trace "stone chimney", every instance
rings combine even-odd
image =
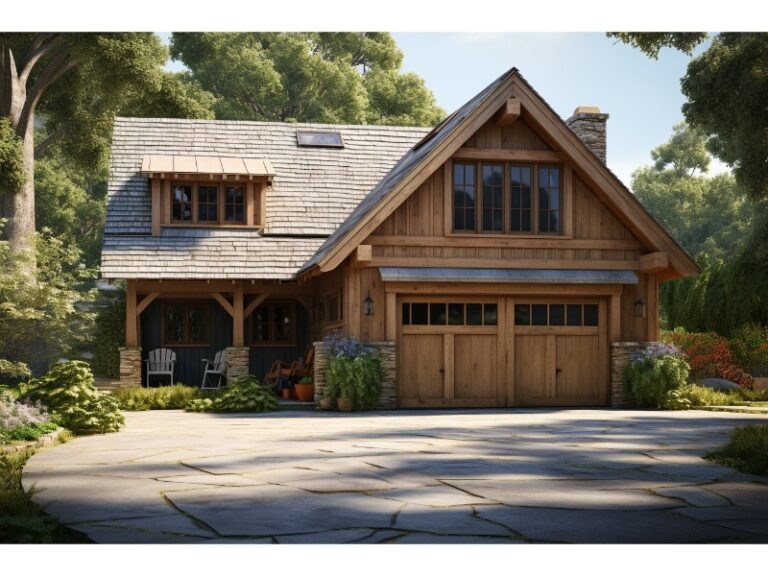
[[[565,122],[568,126],[587,147],[605,164],[606,162],[606,149],[607,121],[610,114],[601,113],[598,107],[594,106],[580,106],[575,109],[573,115]]]

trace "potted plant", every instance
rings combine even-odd
[[[319,402],[319,406],[321,410],[331,410],[333,407],[334,403],[334,399],[328,396],[323,396],[323,398],[321,398]]]
[[[297,384],[295,384],[295,390],[299,401],[306,402],[314,401],[314,389],[313,378],[310,376],[306,376],[301,378]]]
[[[324,338],[329,361],[326,375],[327,385],[325,394],[330,398],[336,399],[339,410],[344,411],[374,409],[378,403],[382,385],[383,373],[381,357],[373,348],[367,346],[352,338],[347,338],[339,334],[332,334]]]

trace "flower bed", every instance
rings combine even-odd
[[[10,390],[0,390],[0,444],[6,444],[19,441],[30,441],[35,440],[57,429],[58,425],[52,421],[47,411],[39,402],[19,401]]]

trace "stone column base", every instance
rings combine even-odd
[[[228,347],[226,350],[226,376],[228,384],[241,376],[247,376],[249,372],[249,347]]]
[[[141,348],[131,348],[119,347],[120,365],[120,386],[142,385],[142,369]]]
[[[656,343],[652,342],[613,342],[611,345],[611,406],[619,408],[622,407],[631,407],[632,401],[631,395],[626,388],[624,373],[627,366],[633,357],[641,352],[648,346]]]

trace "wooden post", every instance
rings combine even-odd
[[[137,302],[136,280],[128,280],[126,294],[126,321],[125,344],[126,348],[138,348],[138,325]]]
[[[235,286],[233,297],[233,347],[244,347],[244,298],[243,283],[239,281]]]
[[[346,267],[347,289],[345,303],[347,310],[347,314],[345,318],[347,329],[347,336],[355,338],[360,338],[361,312],[361,293],[360,286],[361,276],[360,269],[355,267]]]
[[[621,294],[612,294],[610,298],[610,310],[609,339],[610,343],[618,342],[621,338]]]
[[[386,293],[385,328],[386,332],[385,339],[391,342],[395,342],[397,338],[398,315],[397,304],[396,306],[397,296],[395,292],[388,292]]]
[[[161,181],[153,177],[151,185],[152,217],[152,236],[161,236],[162,209]]]

